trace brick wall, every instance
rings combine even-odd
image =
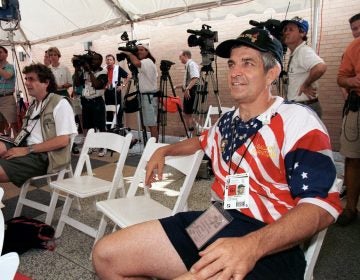
[[[320,81],[320,100],[323,110],[323,120],[330,134],[334,150],[339,150],[339,138],[341,127],[341,111],[344,102],[336,82],[336,75],[342,53],[346,46],[352,39],[348,22],[348,18],[354,14],[360,12],[360,1],[356,0],[323,0],[321,32],[319,32],[320,42],[319,54],[324,59],[328,66],[328,70]],[[174,26],[161,26],[136,24],[136,38],[150,38],[150,49],[157,61],[158,68],[162,59],[170,60],[177,63],[170,68],[170,75],[174,85],[181,84],[184,71],[184,67],[178,60],[179,52],[183,49],[191,49],[194,61],[201,62],[200,47],[187,48],[187,39],[190,34],[185,31],[189,29],[199,30],[203,23],[209,24],[214,31],[218,31],[219,42],[227,39],[236,37],[245,29],[251,27],[248,23],[250,19],[262,21],[264,16],[252,14],[238,18],[230,15],[224,20],[218,21],[202,22],[196,19],[193,23]],[[92,50],[99,52],[104,55],[110,53],[114,54],[118,52],[117,48],[120,41],[120,34],[126,29],[122,28],[115,36],[113,32],[105,31],[99,36],[94,35]],[[233,106],[227,87],[227,71],[226,60],[219,58],[213,65],[214,70],[218,69],[216,73],[219,83],[219,96],[222,106]],[[167,125],[164,132],[169,135],[185,135],[178,113],[168,113],[167,118]],[[61,62],[65,63],[72,69],[70,61],[73,54],[83,54],[83,44],[80,37],[78,43],[68,46],[60,47],[62,54]],[[42,61],[43,52],[50,45],[36,45],[32,47],[33,60]],[[303,10],[295,12],[290,12],[286,18],[290,18],[296,15],[301,16],[311,21],[312,11],[308,10]],[[216,105],[217,103],[213,89],[210,86],[206,106],[211,104]],[[128,126],[137,128],[136,114],[130,114],[126,117]],[[280,20],[284,18],[285,14],[276,14],[272,17]],[[167,94],[172,94],[169,86]],[[126,67],[123,61],[119,64]],[[57,42],[50,43],[56,46]],[[63,45],[61,41],[57,46]]]

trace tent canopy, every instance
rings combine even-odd
[[[1,27],[7,31],[0,31],[0,43],[5,45],[12,43],[23,45],[32,45],[46,43],[61,39],[66,39],[76,36],[101,31],[109,30],[116,27],[127,26],[146,21],[160,22],[164,25],[171,25],[187,23],[199,18],[204,21],[222,19],[231,14],[239,16],[251,13],[263,13],[271,17],[271,13],[283,13],[309,8],[311,1],[295,0],[243,0],[239,1],[229,0],[219,0],[215,1],[199,0],[100,0],[19,0],[21,18],[16,29],[10,39],[8,30],[14,26],[14,22],[1,21]]]

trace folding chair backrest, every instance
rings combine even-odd
[[[178,197],[172,211],[172,215],[173,215],[180,211],[184,210],[186,205],[189,194],[204,155],[203,151],[199,150],[194,154],[186,156],[167,156],[165,159],[165,166],[169,166],[176,169],[186,176],[180,189]],[[148,161],[154,152],[159,148],[168,144],[160,143],[155,143],[155,138],[151,138],[147,143],[144,150],[143,154],[140,160],[127,193],[127,197],[134,196],[140,184],[144,182],[145,172],[145,168]],[[148,187],[144,186],[145,194],[149,194],[147,193]]]
[[[212,125],[212,116],[216,116],[215,115],[219,117],[223,115],[225,113],[234,110],[235,107],[234,106],[230,108],[231,107],[221,107],[221,115],[219,112],[219,108],[218,106],[214,106],[210,105],[208,109],[207,115],[203,126],[203,129],[209,129]]]
[[[74,173],[74,177],[80,177],[83,170],[85,164],[86,166],[86,170],[88,175],[93,176],[92,169],[88,152],[90,148],[102,148],[111,150],[121,154],[127,153],[132,137],[131,133],[127,134],[125,137],[117,134],[105,132],[99,132],[95,133],[93,129],[90,129],[85,139],[83,147]],[[116,171],[114,174],[113,181],[122,176],[120,171],[118,171],[123,169],[117,167],[125,165],[126,156],[124,157],[119,157],[116,166]]]
[[[12,252],[4,255],[0,256],[0,266],[1,280],[13,280],[14,278],[19,265],[19,256],[16,252]]]
[[[110,128],[114,128],[116,125],[116,117],[119,110],[120,105],[106,105],[106,112],[112,112],[113,114],[113,119],[110,121],[106,121],[106,125],[110,125]]]

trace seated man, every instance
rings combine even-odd
[[[23,73],[25,76],[25,85],[30,96],[34,97],[34,101],[29,107],[24,119],[22,128],[15,140],[15,145],[10,143],[0,142],[0,182],[12,182],[19,187],[29,178],[45,174],[49,172],[57,171],[70,163],[70,143],[71,135],[77,133],[73,110],[68,99],[53,93],[56,91],[56,84],[54,76],[51,70],[43,64],[32,64],[24,68]]]
[[[334,222],[341,210],[339,194],[334,185],[336,174],[329,137],[324,126],[312,110],[304,106],[284,102],[283,98],[270,94],[271,85],[281,72],[282,44],[266,30],[254,28],[242,33],[238,38],[221,43],[216,50],[217,55],[228,59],[228,83],[231,94],[238,106],[236,110],[226,113],[208,130],[204,131],[199,138],[193,138],[159,148],[148,162],[145,183],[149,185],[157,178],[161,180],[165,156],[191,154],[201,148],[211,158],[215,179],[212,185],[212,198],[232,220],[226,225],[225,218],[209,215],[203,211],[189,211],[159,220],[146,222],[122,229],[105,237],[95,245],[93,256],[94,267],[100,279],[149,279],[153,277],[163,279],[303,279],[306,265],[303,252],[297,245]],[[204,213],[208,220],[207,226],[211,233],[220,223],[226,226],[214,234],[191,227],[189,231],[197,234],[188,234],[186,228]],[[241,183],[245,189],[238,195],[233,189]]]

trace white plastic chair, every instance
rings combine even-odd
[[[18,199],[14,214],[14,218],[20,216],[24,205],[38,210],[46,213],[45,223],[51,225],[51,224],[59,195],[51,190],[51,197],[49,205],[44,204],[37,201],[31,200],[28,198],[26,198],[30,186],[32,182],[43,179],[47,179],[48,186],[55,177],[57,181],[58,180],[63,179],[66,175],[72,178],[73,174],[71,163],[67,167],[57,172],[47,174],[30,178],[22,185],[20,189],[20,193]],[[75,137],[75,135],[72,135],[70,141],[71,141],[69,153],[71,154],[71,152]]]
[[[307,242],[303,244],[303,248],[306,262],[306,267],[304,276],[304,280],[312,280],[313,278],[313,271],[315,267],[325,236],[327,231],[327,228],[326,228],[316,234]],[[343,181],[344,180],[337,178],[334,183],[338,189],[339,191],[342,186]]]
[[[203,130],[208,129],[212,126],[212,116],[216,116],[215,115],[218,117],[222,116],[225,113],[234,110],[235,107],[234,106],[230,108],[231,107],[221,107],[221,114],[219,114],[219,107],[210,105],[208,109],[207,115],[203,126]]]
[[[178,212],[187,210],[187,200],[203,157],[203,151],[199,150],[195,154],[186,156],[170,156],[165,158],[165,165],[176,169],[186,176],[180,189],[179,194],[173,209],[167,208],[159,202],[154,200],[150,196],[151,189],[143,185],[146,164],[156,149],[167,144],[155,143],[155,138],[150,138],[146,145],[134,175],[126,196],[127,197],[102,201],[96,203],[97,209],[105,215],[101,220],[98,235],[96,241],[103,236],[107,224],[106,217],[110,218],[114,223],[122,228],[135,224],[155,219],[171,216]],[[144,186],[144,195],[135,195],[140,186]],[[156,183],[154,183],[152,188],[155,188]]]
[[[16,252],[12,252],[1,256],[0,257],[0,279],[3,280],[13,280],[19,265],[19,257],[17,253]],[[2,211],[0,209],[0,255],[1,255],[3,246],[4,238],[4,233],[5,229],[4,218]],[[1,201],[3,197],[4,191],[1,187],[0,189],[0,201]]]
[[[55,234],[56,238],[60,237],[63,231],[65,224],[67,224],[81,231],[90,236],[95,237],[98,230],[83,223],[68,215],[74,197],[81,199],[90,197],[94,197],[101,194],[108,193],[108,198],[114,198],[116,194],[117,189],[120,188],[121,197],[125,195],[125,192],[122,172],[128,152],[132,136],[131,134],[127,134],[125,137],[117,134],[104,132],[95,133],[93,129],[89,130],[82,149],[75,171],[74,176],[70,178],[54,181],[50,183],[55,192],[66,193],[66,198]],[[120,153],[115,169],[112,181],[104,180],[93,176],[90,159],[88,152],[89,148],[106,148],[114,151]],[[87,174],[83,175],[81,174],[84,167],[86,166]]]
[[[110,125],[110,129],[113,129],[116,125],[116,121],[118,110],[119,112],[120,105],[114,106],[116,105],[106,105],[106,112],[111,112],[113,113],[113,117],[112,121],[106,121],[106,125]]]
[[[3,280],[13,280],[17,271],[19,264],[19,255],[15,252],[11,252],[4,255],[0,256],[0,272],[1,276],[0,279]]]

